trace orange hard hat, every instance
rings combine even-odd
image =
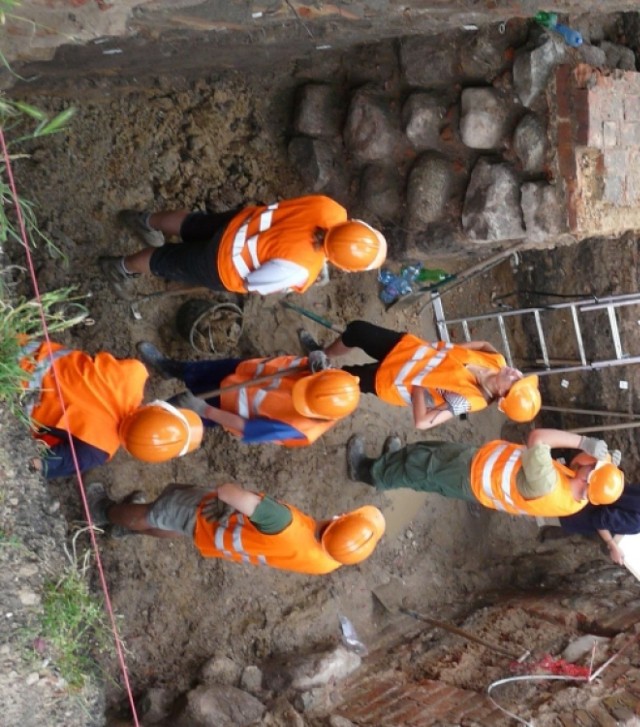
[[[587,496],[591,504],[596,505],[606,505],[615,502],[622,494],[624,487],[624,473],[612,463],[604,461],[598,461],[588,478],[588,483]]]
[[[203,425],[199,416],[191,410],[177,408],[163,401],[157,401],[140,407],[127,416],[122,422],[119,428],[119,437],[125,449],[135,458],[148,462],[163,462],[188,453],[199,447],[203,436]]]
[[[511,387],[507,394],[501,398],[498,403],[498,407],[507,417],[516,422],[528,422],[534,419],[540,410],[541,406],[541,397],[538,386],[539,382],[538,376],[534,375],[529,375],[515,382]]]
[[[385,531],[385,520],[381,511],[373,506],[365,506],[337,517],[328,524],[321,536],[322,545],[326,552],[335,560],[343,564],[349,565],[361,562],[370,556]]]
[[[359,379],[345,371],[337,369],[328,369],[299,379],[294,385],[292,391],[293,406],[298,413],[306,417],[331,420],[340,419],[350,414],[357,408],[360,396]]]
[[[380,267],[386,258],[387,250],[386,238],[378,231],[363,221],[351,220],[336,225],[328,229],[324,241],[324,250],[329,261],[337,267],[346,271],[354,272],[370,270]]]

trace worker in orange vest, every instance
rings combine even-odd
[[[349,440],[347,447],[348,474],[350,479],[367,483],[381,490],[405,487],[465,500],[512,514],[548,517],[562,517],[578,512],[590,502],[597,505],[611,504],[621,496],[624,486],[624,475],[618,467],[621,457],[619,450],[609,451],[605,441],[555,429],[536,429],[530,433],[526,446],[499,440],[490,442],[480,447],[466,444],[422,441],[402,447],[396,446],[375,460],[364,455],[364,441],[357,434]],[[551,448],[568,448],[581,450],[568,467],[551,457]]]
[[[357,407],[360,395],[357,377],[341,370],[320,370],[313,372],[314,366],[326,366],[326,357],[317,353],[310,357],[282,356],[271,358],[210,360],[190,362],[175,361],[166,357],[150,342],[140,342],[138,346],[139,355],[146,364],[168,378],[177,378],[184,381],[190,391],[179,395],[170,400],[174,405],[194,411],[202,418],[205,426],[220,426],[247,443],[274,443],[289,447],[309,446],[341,419],[352,413]],[[204,400],[198,396],[212,390],[246,383],[247,385]],[[267,382],[250,384],[255,378],[273,375]]]
[[[360,563],[371,555],[385,531],[385,518],[375,506],[365,506],[325,521],[317,521],[292,506],[278,501],[263,493],[258,494],[231,483],[222,484],[214,490],[186,485],[169,485],[152,504],[130,504],[131,494],[123,504],[109,499],[102,483],[92,483],[87,490],[90,510],[95,525],[102,526],[110,524],[138,533],[159,537],[190,536],[202,556],[315,575],[329,573],[344,565]]]
[[[149,247],[123,257],[104,256],[98,259],[101,270],[118,295],[127,298],[129,283],[143,273],[185,284],[203,286],[216,291],[267,294],[291,290],[302,294],[319,278],[327,261],[347,272],[365,271],[380,267],[386,258],[387,246],[384,236],[365,222],[348,219],[346,209],[326,196],[315,195],[280,201],[269,205],[256,205],[219,214],[181,210],[152,213],[122,212],[120,217]],[[181,245],[165,245],[165,235],[180,236]]]
[[[362,392],[376,395],[388,404],[412,407],[414,425],[419,429],[429,429],[445,422],[456,416],[478,411],[497,400],[499,409],[511,419],[518,422],[530,422],[540,410],[541,400],[536,376],[525,376],[518,370],[507,366],[504,357],[485,341],[475,341],[458,344],[442,342],[427,342],[409,333],[393,331],[364,321],[357,320],[349,323],[341,336],[323,350],[305,330],[300,331],[300,340],[307,352],[322,350],[329,359],[347,354],[354,348],[360,348],[377,362],[363,365],[343,366],[341,369],[359,377]]]
[[[110,460],[122,444],[133,456],[146,461],[164,461],[191,451],[200,445],[203,429],[200,419],[188,410],[182,411],[164,402],[141,405],[148,372],[140,361],[133,359],[117,359],[104,351],[92,356],[82,351],[66,349],[62,344],[31,341],[24,344],[20,351],[20,364],[25,372],[25,413],[32,419],[34,436],[48,445],[40,458],[32,460],[31,467],[49,478],[70,476],[76,472],[71,443],[72,439],[80,471],[87,471]]]

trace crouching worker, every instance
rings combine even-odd
[[[507,417],[519,423],[534,420],[542,405],[536,376],[525,376],[518,370],[507,366],[504,358],[486,341],[472,341],[460,344],[441,342],[427,342],[409,333],[390,330],[364,321],[353,321],[348,324],[344,333],[322,351],[328,358],[344,356],[357,347],[377,362],[360,365],[343,366],[342,369],[361,379],[361,392],[375,395],[393,406],[411,406],[415,428],[429,429],[445,422],[456,416],[481,410],[494,402]],[[308,332],[300,331],[300,341],[308,352],[322,350]]]
[[[316,364],[324,365],[324,358],[317,355],[309,357],[284,356],[244,360],[234,359],[188,362],[175,361],[163,356],[151,343],[143,342],[138,345],[139,356],[150,366],[166,377],[179,378],[191,390],[171,399],[175,405],[195,411],[202,419],[205,426],[220,426],[246,443],[273,443],[289,447],[308,446],[357,408],[360,395],[358,378],[340,370],[323,370],[312,373]],[[199,395],[211,390],[233,388],[205,401]],[[267,380],[257,381],[264,376]]]
[[[326,574],[342,566],[360,563],[371,555],[385,531],[385,518],[375,506],[365,506],[325,521],[317,521],[290,505],[281,503],[267,495],[249,491],[236,484],[226,483],[214,490],[186,485],[169,485],[152,504],[117,503],[109,499],[102,483],[93,483],[87,488],[91,515],[95,525],[114,524],[134,532],[159,537],[190,537],[202,556],[309,574]]]
[[[198,447],[202,438],[202,422],[190,411],[181,411],[163,401],[141,406],[148,373],[144,365],[136,359],[117,359],[104,351],[92,356],[82,351],[66,349],[62,344],[32,341],[20,349],[20,364],[28,377],[25,381],[25,412],[32,421],[34,437],[48,445],[41,457],[32,461],[31,466],[49,478],[72,476],[76,472],[71,441],[81,473],[100,466],[112,458],[121,445],[137,458],[147,461],[163,461],[186,453]]]
[[[490,442],[481,447],[447,442],[417,442],[374,459],[364,456],[364,444],[361,438],[353,436],[347,445],[348,473],[350,479],[367,483],[381,490],[405,487],[469,501],[511,514],[547,517],[562,517],[578,512],[588,504],[603,505],[615,502],[623,492],[624,476],[618,466],[621,456],[617,449],[610,454],[605,441],[554,429],[538,429],[531,432],[526,446],[499,440]],[[582,449],[568,467],[553,459],[551,455],[551,448]]]

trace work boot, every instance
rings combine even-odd
[[[120,224],[128,229],[142,240],[146,246],[158,248],[163,246],[165,242],[164,234],[160,231],[150,227],[148,220],[151,213],[126,209],[122,210],[118,213],[118,220]]]
[[[309,354],[314,351],[318,351],[322,350],[322,346],[317,342],[309,332],[302,328],[298,330],[298,335],[300,343],[305,353]]]
[[[347,470],[348,478],[353,481],[367,483],[365,484],[373,485],[371,473],[371,466],[373,463],[373,459],[366,457],[364,453],[365,449],[363,439],[358,435],[352,435],[347,443]]]
[[[166,357],[150,342],[142,341],[137,344],[138,357],[147,365],[166,379],[176,378],[181,379],[183,371],[183,364]]]
[[[399,436],[394,434],[387,437],[384,442],[382,450],[383,455],[391,454],[398,451],[402,448],[402,442]]]
[[[108,511],[110,507],[116,503],[108,497],[104,484],[100,482],[93,482],[87,486],[86,491],[87,502],[93,525],[98,527],[102,527],[109,524]]]
[[[124,266],[124,256],[102,256],[98,258],[98,264],[102,274],[118,297],[127,300],[131,300],[132,287],[132,283],[135,278],[139,277],[139,273],[131,273],[127,272]]]
[[[121,539],[132,535],[136,535],[140,534],[139,531],[133,531],[121,525],[113,525],[110,532],[111,538],[117,539]],[[119,504],[146,504],[146,498],[143,492],[139,490],[135,490],[121,500]]]

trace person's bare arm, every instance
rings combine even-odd
[[[236,484],[230,483],[225,483],[217,488],[217,495],[220,500],[239,512],[249,517],[253,515],[257,507],[261,501],[261,497],[254,492],[248,491]]]
[[[527,442],[527,447],[532,447],[537,444],[545,444],[552,448],[563,448],[580,449],[581,435],[563,431],[561,430],[540,428],[542,429],[535,429],[529,434]]]
[[[444,404],[438,407],[427,407],[424,397],[424,389],[420,387],[413,387],[411,396],[414,424],[416,428],[423,430],[432,428],[453,418],[452,412]]]
[[[486,341],[470,341],[466,342],[457,344],[460,348],[464,348],[469,350],[473,350],[482,351],[490,353],[500,353],[493,345]]]
[[[238,431],[242,435],[244,431],[246,419],[235,413],[225,411],[219,408],[208,405],[203,410],[201,416],[217,423],[226,428]]]
[[[598,534],[607,546],[610,558],[615,563],[619,565],[624,565],[624,556],[622,552],[618,547],[615,538],[609,530],[605,529],[597,529]]]

